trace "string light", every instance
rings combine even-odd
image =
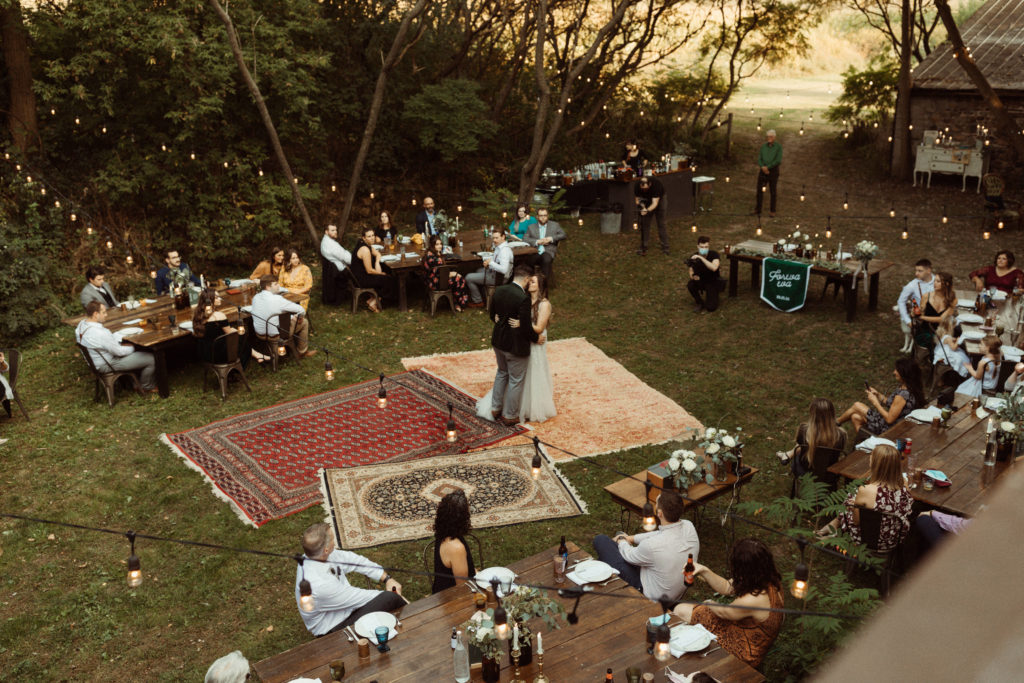
[[[332,381],[335,376],[334,370],[332,365],[330,362],[330,351],[324,348],[325,355],[324,376],[326,381]]]
[[[108,240],[106,243],[106,247],[108,250],[112,250],[113,246],[113,242]]]
[[[136,535],[134,531],[130,530],[125,534],[130,542],[131,551],[128,560],[127,582],[129,587],[136,588],[142,584],[141,561],[135,553],[134,547]]]
[[[453,443],[457,441],[458,435],[456,424],[453,418],[453,405],[450,401],[447,403],[448,413],[448,419],[446,424],[445,433],[446,439],[448,443]]]
[[[798,134],[801,136],[803,136],[805,131],[804,130],[804,126],[802,122]]]
[[[983,239],[985,240],[989,240],[991,235],[990,236],[990,232],[987,230],[983,232]]]
[[[375,194],[372,190],[369,194],[369,197],[372,201],[375,197]]]
[[[332,183],[331,186],[331,192],[336,192],[336,184]]]
[[[643,513],[642,526],[645,531],[653,531],[657,525],[657,521],[655,517],[654,507],[650,501],[650,493],[652,489],[652,483],[648,480],[644,482],[645,486],[645,502],[643,508]]]
[[[831,239],[832,235],[831,222],[831,218],[830,214],[827,218],[827,223],[825,232],[825,236],[827,239]]]
[[[760,131],[762,126],[761,125],[761,118],[758,118],[758,122],[756,127],[757,131]]]
[[[284,357],[287,353],[287,349],[286,345],[282,344],[280,344],[277,349],[279,357]]]
[[[942,217],[941,221],[943,225],[948,223],[948,218],[947,214],[946,207],[947,206],[943,205]]]
[[[494,611],[494,631],[499,640],[507,640],[509,635],[509,631],[507,613],[501,602],[499,594],[499,580],[493,576],[490,581],[492,587],[492,591],[498,603]]]
[[[134,260],[131,254],[128,254],[125,260],[127,265],[129,265],[129,266],[133,264]]]
[[[725,176],[725,182],[728,183],[730,182],[730,176]]]
[[[890,218],[895,218],[896,213],[893,205],[891,205],[891,207],[889,211],[889,214]]]
[[[578,219],[578,225],[582,227],[584,224],[584,220],[582,217]]]
[[[77,216],[75,212],[70,213],[70,218],[71,222],[76,222],[77,220]],[[90,230],[89,228],[91,235],[91,227]]]
[[[196,158],[196,156],[194,152],[191,152],[190,154],[190,158],[191,160],[195,160]]]
[[[538,480],[541,473],[542,462],[539,438],[535,436],[533,438],[533,442],[535,450],[531,463],[531,475],[534,480]]]
[[[315,600],[312,594],[311,583],[304,577],[304,557],[300,555],[295,555],[294,558],[299,564],[301,572],[301,579],[299,585],[299,594],[300,592],[299,605],[300,609],[304,612],[309,613],[313,611],[315,607]]]
[[[692,224],[691,227],[691,233],[697,233],[697,226],[696,224]]]
[[[908,231],[908,217],[904,215],[904,223],[903,230],[901,235],[901,239],[907,240],[909,236]]]
[[[264,175],[262,168],[259,168],[258,171],[258,175],[261,177],[265,176]]]
[[[805,188],[806,187],[802,185],[801,191],[799,197],[799,201],[804,202],[806,198]]]
[[[387,392],[384,384],[385,376],[382,372],[379,377],[380,386],[379,387],[377,403],[379,409],[384,409],[387,405]]]
[[[1004,227],[1004,222],[1003,220],[999,220],[997,224],[997,228],[1001,231]]]
[[[849,206],[848,197],[848,193],[845,193],[844,197],[844,201],[842,206],[843,210],[848,210]]]
[[[411,205],[414,207],[417,206],[417,200],[414,196],[411,201]]]
[[[798,599],[803,599],[806,597],[809,583],[809,569],[804,560],[804,552],[806,545],[806,541],[800,538],[797,542],[801,551],[801,559],[794,569],[794,578],[791,587],[791,594]]]

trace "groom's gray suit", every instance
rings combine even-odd
[[[492,394],[492,415],[500,413],[507,420],[518,421],[520,402],[530,354],[530,343],[538,341],[538,334],[534,331],[531,316],[531,297],[517,281],[496,288],[491,300],[489,316],[495,322],[492,334],[492,345],[494,349],[498,368],[496,374]],[[507,322],[513,318],[519,319],[519,328],[511,328]]]

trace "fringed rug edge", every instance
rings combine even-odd
[[[167,433],[162,433],[159,438],[169,449],[183,461],[187,467],[199,473],[204,480],[209,484],[215,497],[227,503],[239,519],[244,523],[257,529],[261,527],[229,496],[225,493],[199,464],[194,461],[182,450],[169,439]]]

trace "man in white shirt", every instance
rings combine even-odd
[[[401,585],[387,574],[380,565],[356,553],[336,549],[332,532],[328,524],[318,523],[307,528],[302,539],[304,558],[297,570],[295,582],[295,597],[303,620],[308,630],[317,637],[334,632],[354,623],[363,615],[379,611],[396,611],[408,603],[401,595]],[[359,588],[351,585],[345,575],[350,572],[361,573],[372,581],[384,583],[385,591]],[[314,605],[312,611],[302,611],[300,585],[303,578],[310,583]]]
[[[322,256],[330,261],[341,272],[351,264],[352,257],[351,253],[347,250],[337,241],[338,237],[338,230],[336,225],[331,224],[327,226],[320,248]]]
[[[507,243],[505,229],[498,227],[492,234],[492,242],[494,246],[494,250],[490,259],[484,259],[482,268],[466,276],[467,285],[470,291],[470,302],[467,307],[478,308],[483,307],[483,298],[481,287],[487,285],[504,285],[511,273],[513,264],[513,253]]]
[[[621,578],[644,594],[648,598],[657,600],[663,597],[673,600],[678,598],[686,589],[682,572],[691,553],[697,562],[699,547],[699,538],[691,521],[682,519],[684,505],[681,495],[673,490],[664,490],[657,499],[656,512],[661,525],[658,530],[629,536],[621,533],[612,539],[605,535],[595,537],[593,544],[600,560],[619,570]]]
[[[135,349],[131,344],[121,344],[121,335],[110,332],[103,324],[107,318],[107,307],[99,301],[90,301],[86,306],[86,318],[79,323],[75,331],[75,338],[77,342],[88,349],[94,365],[101,372],[126,371],[140,371],[140,382],[144,393],[156,391],[155,378],[155,358],[151,353]]]
[[[291,313],[291,335],[296,341],[296,348],[302,357],[309,357],[315,355],[317,351],[308,349],[308,323],[302,306],[287,299],[279,293],[278,279],[270,274],[260,278],[261,291],[253,297],[251,313],[255,333],[262,337],[273,337],[279,335],[279,316],[283,313]]]
[[[117,307],[119,303],[112,290],[109,283],[105,282],[105,272],[103,268],[99,266],[90,266],[86,272],[87,283],[80,294],[80,301],[84,309],[90,301],[98,301],[106,305],[108,309]]]
[[[925,295],[933,291],[934,287],[934,280],[931,261],[927,259],[921,259],[915,265],[915,278],[904,286],[898,299],[896,309],[900,317],[901,325],[904,335],[904,345],[900,351],[904,353],[912,352],[914,344],[911,329],[912,320],[911,315],[911,310],[915,305],[920,306]]]

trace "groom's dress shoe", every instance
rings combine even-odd
[[[499,420],[501,416],[501,412],[500,410],[496,411],[491,410],[492,420],[497,421]]]
[[[508,427],[513,427],[519,425],[518,420],[511,418],[507,418],[501,415],[497,421],[504,425]]]

